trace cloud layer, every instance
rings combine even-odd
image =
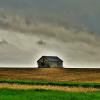
[[[100,63],[100,45],[99,40],[100,42],[99,27],[99,4],[98,6],[99,1],[94,2],[94,0],[78,0],[74,1],[70,0],[52,0],[42,0],[42,2],[38,0],[31,0],[28,2],[25,0],[20,0],[15,1],[9,0],[5,3],[5,0],[3,0],[0,4],[2,4],[1,8],[0,9],[0,58],[0,66],[3,67],[3,66],[8,67],[20,67],[31,66],[29,67],[37,66],[36,64],[36,60],[37,60],[43,55],[56,55],[60,57],[64,60],[64,67],[99,67]],[[91,31],[96,31],[94,32]]]
[[[91,33],[85,30],[79,30],[72,28],[65,28],[62,26],[51,25],[46,23],[40,23],[36,26],[34,27],[31,33],[23,32],[23,33],[19,31],[15,32],[10,30],[5,30],[5,31],[1,29],[0,34],[0,39],[1,37],[0,44],[0,53],[2,56],[0,57],[1,61],[0,59],[1,67],[3,63],[5,65],[7,64],[11,66],[11,65],[22,66],[26,66],[28,65],[33,66],[31,65],[36,66],[36,61],[40,56],[45,55],[55,55],[59,56],[64,60],[65,66],[66,67],[98,67],[100,63],[99,64],[100,58],[100,42],[99,44],[100,39],[99,35],[95,33]]]

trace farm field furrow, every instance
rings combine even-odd
[[[71,69],[55,68],[45,68],[39,69],[35,68],[31,69],[33,68],[18,68],[20,69],[16,68],[0,68],[0,78],[9,79],[20,79],[24,80],[22,79],[27,80],[40,80],[55,81],[64,81],[79,82],[92,82],[99,83],[100,81],[100,69]]]

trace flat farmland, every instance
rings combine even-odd
[[[24,80],[22,79],[27,80],[40,80],[55,81],[65,81],[80,82],[96,82],[96,83],[98,82],[99,84],[100,80],[100,69],[69,69],[65,68],[67,69],[61,68],[40,68],[42,69],[35,68],[31,69],[33,68],[0,68],[0,78],[9,79],[16,79],[21,80],[19,79]]]

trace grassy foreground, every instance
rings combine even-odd
[[[27,89],[29,90],[26,90],[22,89],[24,90],[10,89],[0,89],[0,100],[100,100],[100,92],[89,92],[85,93],[79,92],[81,93],[76,92],[78,93],[73,92],[69,92],[55,91],[50,90],[36,89],[34,90],[30,89],[32,90]]]
[[[24,84],[37,85],[46,85],[59,86],[70,86],[74,87],[72,86],[79,87],[87,87],[96,88],[100,88],[100,83],[88,83],[74,82],[59,82],[45,81],[41,81],[27,80],[19,80],[5,79],[0,79],[0,83],[7,83],[14,84],[12,83],[20,84]]]

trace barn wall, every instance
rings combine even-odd
[[[49,63],[45,63],[45,65],[42,65],[40,61],[38,64],[39,69],[40,68],[49,68],[51,67],[47,64]]]
[[[38,63],[38,67],[41,68],[50,68],[59,67],[63,67],[63,62],[61,61],[49,61],[45,58],[41,58],[37,63]],[[43,62],[44,62],[44,63],[43,64]]]
[[[49,62],[49,66],[52,67],[63,67],[63,66],[62,62]]]

